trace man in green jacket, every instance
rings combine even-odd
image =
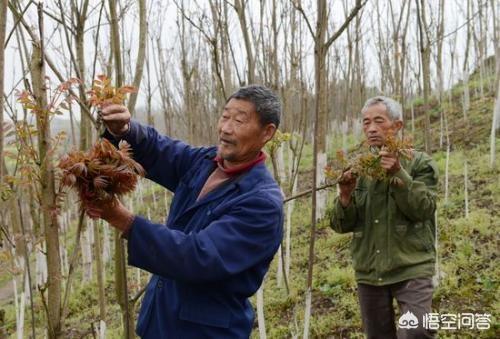
[[[397,185],[364,177],[355,178],[350,171],[345,172],[339,183],[339,193],[330,212],[331,227],[338,233],[353,232],[351,250],[358,288],[358,293],[364,330],[368,338],[432,338],[434,333],[422,327],[425,314],[431,312],[431,307],[433,288],[432,279],[435,269],[435,259],[436,255],[434,214],[436,206],[436,193],[438,174],[434,161],[425,153],[414,151],[411,160],[401,158],[384,150],[383,146],[388,135],[396,135],[403,126],[401,105],[390,98],[380,96],[369,99],[362,108],[363,122],[363,129],[369,145],[378,148],[382,167],[392,176],[399,178]],[[401,316],[396,330],[393,298],[397,301]]]

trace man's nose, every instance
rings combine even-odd
[[[368,133],[375,133],[377,130],[376,125],[373,123],[372,123],[368,125],[366,130],[367,130]]]
[[[233,124],[231,120],[229,119],[226,121],[221,122],[220,129],[223,134],[231,134],[233,130]]]

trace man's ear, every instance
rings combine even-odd
[[[265,144],[272,139],[277,129],[276,125],[273,123],[268,123],[264,128],[262,136],[262,140],[264,143]]]
[[[403,121],[401,120],[395,120],[393,123],[393,129],[395,134],[396,134],[402,129],[403,125]]]

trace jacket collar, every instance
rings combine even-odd
[[[248,171],[236,176],[226,183],[212,191],[196,202],[183,213],[185,213],[199,207],[199,206],[207,204],[225,195],[231,191],[239,189],[241,191],[249,191],[259,183],[268,182],[272,178],[263,161],[262,161],[252,166]]]
[[[239,175],[249,170],[254,166],[257,164],[265,161],[267,156],[266,155],[263,151],[260,151],[257,157],[253,160],[240,165],[235,167],[229,168],[224,167],[224,161],[221,157],[217,155],[214,159],[214,160],[217,164],[218,168],[229,176],[234,176]]]

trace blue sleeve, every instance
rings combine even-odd
[[[115,138],[107,131],[102,135],[117,146],[120,139],[127,141],[132,146],[133,154],[133,158],[142,165],[146,172],[146,177],[174,192],[181,178],[207,148],[195,148],[181,141],[172,139],[166,136],[160,135],[154,128],[142,125],[137,122],[132,120],[130,123],[130,129],[125,135],[119,138]]]
[[[129,235],[128,246],[128,260],[129,264],[161,276],[196,283],[217,281],[239,273],[273,256],[282,240],[282,208],[264,196],[253,196],[232,207],[230,211],[211,223],[204,229],[196,233],[186,234],[182,232],[168,228],[164,225],[154,224],[143,218],[136,215]]]

